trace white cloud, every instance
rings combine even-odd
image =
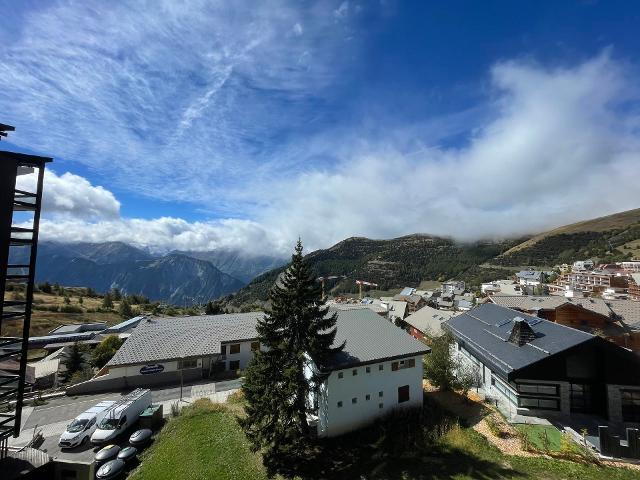
[[[49,169],[45,171],[43,195],[43,213],[56,216],[62,215],[78,219],[114,219],[119,218],[120,203],[111,192],[100,186],[95,186],[83,177],[67,172],[59,176],[53,170]],[[17,187],[31,191],[35,191],[35,174],[17,177]]]

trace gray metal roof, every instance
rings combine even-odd
[[[142,321],[107,365],[112,366],[147,363],[176,359],[220,354],[220,343],[241,340],[257,339],[256,324],[264,312],[250,312],[252,313],[185,317],[153,318]],[[411,337],[407,333],[379,315],[368,309],[338,311],[336,346],[346,341],[346,348],[334,356],[321,367],[330,370],[384,359],[415,355],[429,351],[428,347]]]
[[[334,347],[346,342],[344,350],[334,355],[320,366],[323,371],[343,369],[363,364],[379,362],[385,360],[423,354],[430,351],[429,347],[410,336],[406,332],[389,321],[369,310],[338,311],[337,330]]]
[[[513,372],[553,355],[595,338],[591,334],[490,303],[486,303],[447,321],[445,328],[449,329],[456,339],[464,343],[464,347],[485,364],[492,366],[494,370],[506,379]],[[536,334],[536,339],[522,346],[517,345],[508,341],[516,317],[524,318]]]
[[[112,366],[145,363],[167,360],[220,354],[221,342],[240,340],[247,340],[257,338],[256,326],[257,320],[264,314],[261,312],[244,313],[204,316],[149,318],[141,322],[110,361],[108,365]]]

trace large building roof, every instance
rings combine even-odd
[[[220,344],[225,342],[257,339],[256,325],[258,320],[265,313],[259,312],[252,313],[205,316],[158,318],[151,318],[142,321],[107,365],[112,366],[139,364],[220,354]],[[335,347],[346,341],[344,350],[334,355],[321,366],[324,370],[331,370],[388,359],[417,355],[428,352],[429,348],[416,340],[384,318],[368,309],[338,311],[337,328]]]
[[[337,330],[334,346],[338,346],[345,342],[345,349],[333,355],[319,367],[325,371],[342,369],[364,364],[378,362],[393,359],[424,354],[430,351],[429,347],[410,336],[402,329],[380,316],[369,310],[338,311]]]
[[[437,336],[441,336],[444,332],[442,328],[442,324],[457,314],[456,312],[436,309],[429,306],[425,306],[408,316],[404,321],[423,333],[433,337]]]
[[[539,361],[596,338],[591,334],[490,303],[486,303],[448,320],[446,326],[465,348],[506,379],[514,372]],[[518,319],[522,319],[529,324],[535,335],[535,339],[521,346],[509,341],[510,334]]]
[[[220,347],[222,342],[253,339],[257,337],[256,326],[257,320],[264,314],[261,312],[204,316],[148,318],[140,322],[129,338],[124,343],[107,365],[113,366],[146,363],[168,360],[220,354]]]

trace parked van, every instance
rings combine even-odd
[[[62,448],[72,448],[86,443],[90,438],[96,429],[98,423],[102,421],[107,412],[116,402],[114,401],[102,401],[76,417],[67,427],[60,437],[58,445]]]
[[[152,402],[151,393],[150,389],[139,389],[135,390],[118,401],[108,410],[100,422],[91,437],[92,444],[97,445],[102,445],[110,442],[136,422],[143,411],[150,406]]]

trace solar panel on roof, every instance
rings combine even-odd
[[[541,319],[539,318],[529,318],[531,319],[527,319],[527,323],[531,326],[535,325],[541,322]]]

